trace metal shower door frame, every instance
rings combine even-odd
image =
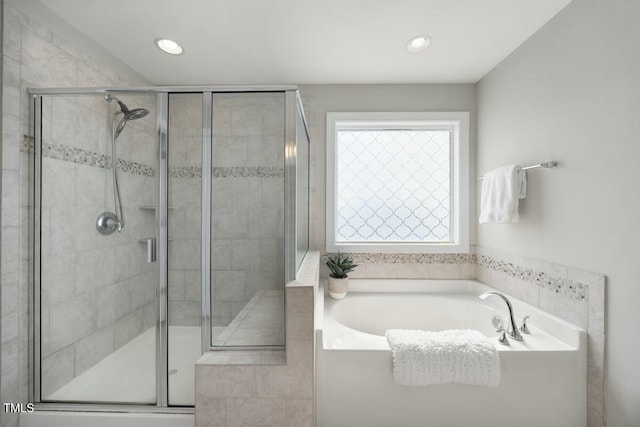
[[[167,92],[157,93],[157,111],[158,155],[157,164],[158,176],[156,182],[156,223],[157,249],[156,284],[156,390],[156,406],[161,407],[168,407],[168,197],[169,193],[168,138],[169,95]]]
[[[194,413],[193,407],[172,407],[168,405],[168,191],[169,182],[168,135],[169,93],[202,93],[203,128],[202,163],[202,257],[201,274],[202,312],[202,352],[221,349],[212,347],[211,332],[211,206],[213,123],[212,101],[216,93],[280,92],[285,96],[284,140],[285,160],[284,170],[285,176],[285,259],[283,263],[285,274],[285,284],[295,279],[296,268],[295,261],[296,229],[295,207],[296,199],[296,114],[301,110],[305,131],[309,134],[297,87],[292,85],[278,86],[263,85],[259,86],[193,86],[93,88],[31,88],[27,89],[32,104],[30,109],[34,156],[31,162],[32,172],[30,223],[30,264],[29,308],[31,312],[29,330],[29,398],[41,410],[70,411],[148,413]],[[113,404],[100,402],[86,403],[42,402],[41,389],[41,310],[40,303],[41,281],[41,208],[42,184],[42,96],[63,95],[102,95],[107,93],[128,94],[157,94],[157,158],[156,201],[157,211],[155,228],[158,243],[156,277],[157,312],[156,327],[156,404]],[[256,347],[232,347],[233,350]],[[260,350],[274,347],[259,346]]]
[[[93,90],[80,88],[56,89],[28,89],[31,103],[30,114],[30,138],[33,142],[33,158],[30,163],[32,168],[30,175],[33,180],[30,186],[30,193],[31,206],[29,214],[30,225],[29,234],[30,281],[28,306],[31,314],[29,318],[29,401],[35,403],[37,408],[45,410],[128,412],[148,412],[153,407],[153,412],[172,413],[192,413],[194,409],[181,407],[171,408],[166,404],[168,379],[167,358],[167,253],[167,209],[165,209],[168,192],[167,137],[167,102],[168,92],[153,90],[149,88],[101,88]],[[158,110],[156,127],[158,144],[157,157],[156,202],[157,210],[155,232],[159,245],[158,258],[155,269],[156,299],[156,403],[151,405],[139,403],[123,404],[114,404],[106,402],[43,402],[41,386],[41,300],[42,226],[41,222],[43,137],[42,132],[42,110],[43,96],[53,96],[96,95],[121,92],[132,94],[142,93],[147,94],[156,93]]]

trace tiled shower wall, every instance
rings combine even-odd
[[[27,153],[24,135],[28,134],[29,110],[26,87],[100,86],[126,86],[132,83],[144,84],[143,80],[129,82],[113,69],[94,59],[46,27],[24,15],[5,2],[3,12],[3,63],[2,214],[1,261],[2,269],[1,286],[2,290],[1,327],[2,353],[1,357],[2,369],[0,392],[2,402],[26,402],[28,397],[28,246],[29,234],[28,219],[30,162],[33,158]],[[3,414],[3,426],[17,426],[17,416]],[[86,100],[77,100],[77,105],[91,109]],[[73,171],[88,167],[73,163]],[[49,159],[52,165],[58,160]]]
[[[104,211],[114,211],[110,130],[114,106],[107,103],[101,95],[72,97],[48,96],[43,104],[42,217],[41,315],[42,357],[42,394],[44,398],[155,323],[155,285],[153,265],[147,263],[145,238],[154,236],[154,211],[143,207],[153,204],[155,198],[154,163],[156,155],[154,97],[123,97],[131,107],[144,107],[152,111],[147,117],[127,124],[117,141],[120,186],[126,224],[122,231],[106,236],[99,234],[95,226],[97,216]]]
[[[169,232],[168,321],[170,325],[183,326],[199,326],[201,321],[201,277],[200,273],[201,259],[201,204],[202,130],[202,97],[194,94],[171,94],[169,99],[168,157],[169,169],[169,201],[168,222]]]
[[[213,109],[214,124],[212,198],[212,321],[214,326],[226,326],[242,309],[258,290],[282,290],[284,285],[283,265],[284,251],[284,95],[280,93],[267,94],[219,94],[214,96]],[[269,341],[274,344],[283,343],[283,337],[275,336]],[[284,313],[273,314],[283,321]]]

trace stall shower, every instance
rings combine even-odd
[[[101,409],[129,407],[188,408],[194,404],[194,364],[204,351],[232,349],[281,349],[284,345],[284,284],[292,279],[308,247],[308,133],[296,86],[238,88],[234,87],[166,88],[31,89],[34,146],[33,213],[33,373],[33,400],[49,407],[66,407],[70,404]]]

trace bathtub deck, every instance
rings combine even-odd
[[[480,301],[477,296],[493,289],[477,281],[461,280],[419,280],[353,279],[346,299],[330,300],[321,287],[318,292],[316,311],[316,398],[318,427],[351,426],[384,427],[399,425],[414,426],[460,426],[577,427],[586,425],[586,334],[582,329],[507,294],[518,317],[531,315],[530,332],[521,343],[511,340],[509,347],[497,343],[497,334],[491,324],[491,317],[508,315],[504,302],[498,299]],[[476,329],[494,341],[500,357],[501,379],[498,387],[483,387],[461,384],[448,384],[419,387],[411,387],[394,383],[392,355],[384,335],[386,330],[395,328],[431,330],[462,329]]]

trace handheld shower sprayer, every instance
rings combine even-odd
[[[118,161],[116,147],[116,142],[128,121],[136,120],[146,116],[150,113],[147,109],[141,108],[129,109],[125,103],[115,96],[111,94],[106,94],[105,99],[107,102],[116,101],[120,110],[115,112],[112,117],[112,165],[114,189],[114,204],[117,214],[112,212],[104,212],[97,218],[96,227],[99,232],[104,235],[109,235],[116,231],[121,231],[125,224],[124,215],[119,187],[118,176]],[[124,115],[115,127],[115,119],[118,114]]]

